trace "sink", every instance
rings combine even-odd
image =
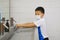
[[[10,40],[33,40],[33,36],[34,30],[33,28],[21,28],[17,30],[16,30],[14,34],[11,38]]]

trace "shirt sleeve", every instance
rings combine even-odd
[[[35,27],[38,27],[40,26],[40,20],[32,22],[37,26]]]

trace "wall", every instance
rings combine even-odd
[[[59,13],[60,8],[60,4],[59,6],[60,0],[11,0],[10,3],[10,7],[11,17],[15,17],[14,18],[17,22],[18,23],[30,22],[34,20],[33,17],[34,19],[34,9],[38,6],[43,6],[45,8],[46,12],[45,11],[46,15],[45,18],[46,16],[47,29],[50,40],[60,40],[60,36],[59,38],[60,34],[60,30],[59,32],[60,28],[59,30],[60,26],[60,20],[59,22],[60,18],[59,19],[60,15],[59,17],[60,13],[59,15],[60,11]]]
[[[59,30],[60,26],[60,20],[59,22],[60,18],[59,14],[60,16],[60,10],[59,12],[60,8],[60,4],[59,6],[60,0],[49,0],[45,3],[46,7],[46,16],[47,26],[47,30],[49,33],[50,40],[60,40],[60,36],[59,38],[60,34],[60,28]]]
[[[9,19],[9,0],[0,0],[0,10],[1,16],[7,18],[5,19]]]

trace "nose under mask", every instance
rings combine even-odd
[[[36,20],[40,20],[40,15],[36,15],[35,18]]]

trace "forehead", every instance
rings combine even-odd
[[[41,11],[35,11],[36,16],[38,13],[38,15],[41,14]]]
[[[41,13],[41,11],[35,11],[35,13]]]

